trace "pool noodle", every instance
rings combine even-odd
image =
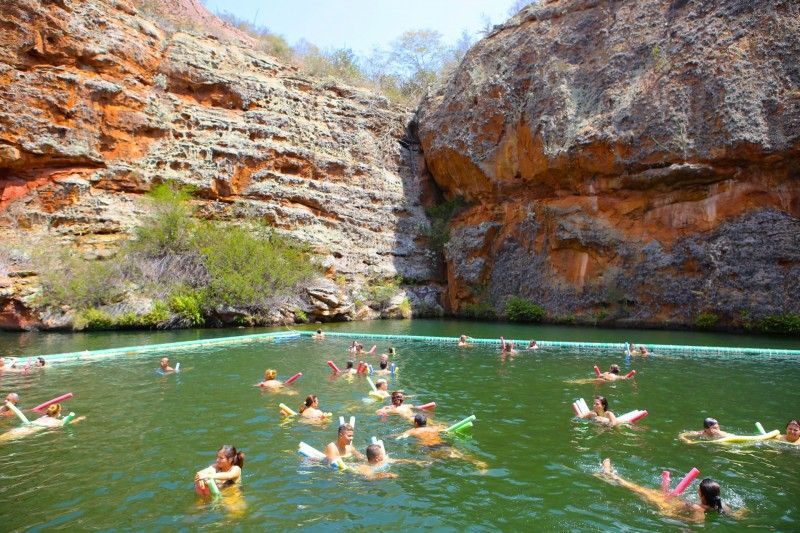
[[[578,403],[581,409],[584,414],[589,412],[591,411],[583,398],[578,398]]]
[[[300,378],[303,375],[302,372],[299,372],[285,381],[284,384],[284,385],[288,385]]]
[[[335,372],[337,373],[341,373],[341,371],[335,364],[332,360],[328,360],[330,361],[327,361],[328,366]]]
[[[27,418],[12,402],[6,401],[5,404],[25,425],[30,424],[30,422]]]
[[[476,415],[471,415],[460,421],[456,423],[449,427],[443,431],[448,432],[454,431],[476,419]]]
[[[367,364],[366,366],[368,375],[369,374],[373,374],[374,372],[373,366],[371,364]]]
[[[576,402],[573,402],[572,405],[573,410],[577,418],[581,416],[581,414],[580,410]]]
[[[649,414],[647,410],[635,410],[624,414],[617,417],[617,421],[620,423],[633,423],[645,417]]]
[[[758,429],[759,433],[763,435],[767,434],[767,433],[764,428],[760,422],[756,422],[755,424],[757,429]]]
[[[378,392],[377,388],[374,383],[370,377],[367,377],[367,381],[371,388],[373,392]]]
[[[177,373],[181,372],[180,371],[180,362],[178,362],[173,370]]]
[[[369,396],[374,399],[379,401],[383,401],[384,400],[384,396],[383,396],[379,393],[375,391],[369,391]]]
[[[31,411],[39,411],[48,407],[53,404],[73,397],[73,393],[67,393],[48,401],[41,404],[31,409]]]
[[[417,409],[424,410],[432,410],[436,408],[436,402],[429,402],[429,403],[418,406]]]
[[[636,370],[631,370],[631,371],[627,373],[624,377],[627,379],[628,379],[634,376],[637,372]]]
[[[390,368],[390,372],[393,376],[394,375],[397,369],[397,368],[395,363],[391,363]]]
[[[336,467],[342,471],[346,471],[348,468],[343,461],[341,457],[340,457],[331,463],[331,467]]]
[[[473,427],[473,422],[469,422],[460,426],[454,430],[452,431],[455,432],[459,432]]]
[[[386,452],[383,439],[379,440],[376,436],[372,436],[371,438],[371,442],[372,444],[376,444],[380,446],[384,454],[386,456]]]
[[[697,468],[693,467],[671,492],[668,494],[673,495],[678,495],[685,491],[685,490],[691,483],[695,478],[697,478],[700,472]]]
[[[351,416],[349,420],[349,423],[354,430],[355,428],[356,419],[355,416]]]
[[[299,453],[311,459],[320,460],[325,460],[326,456],[320,451],[301,441],[298,446],[298,453]]]
[[[595,373],[598,378],[602,377],[602,374],[600,370],[596,364],[593,368]]]
[[[280,402],[279,407],[279,408],[282,412],[288,416],[296,416],[298,413],[294,411],[284,404]]]
[[[666,470],[662,472],[661,481],[661,486],[662,490],[665,494],[669,493],[671,481],[670,476],[670,472]]]
[[[62,422],[62,426],[65,426],[71,423],[71,422],[75,417],[76,416],[74,412],[70,412],[63,420]]]
[[[207,478],[205,481],[206,486],[208,487],[211,494],[214,498],[220,497],[220,492],[218,486],[213,478]]]
[[[777,437],[781,434],[779,430],[775,430],[761,435],[733,435],[703,442],[711,443],[731,443],[754,442],[772,439]]]
[[[339,425],[342,426],[345,424],[344,418],[345,417],[341,416],[339,418]]]

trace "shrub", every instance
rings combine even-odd
[[[60,255],[55,264],[45,265],[41,268],[42,273],[40,277],[42,287],[41,304],[48,307],[67,305],[79,310],[98,306],[112,301],[120,296],[119,284],[114,279],[117,269],[113,260],[107,261],[89,261],[65,253]]]
[[[411,318],[413,313],[412,312],[412,308],[410,300],[406,296],[399,305],[398,308],[402,317],[405,318]]]
[[[460,315],[466,318],[483,319],[493,319],[497,317],[496,311],[490,303],[486,302],[482,302],[478,303],[471,303],[464,305],[460,312]]]
[[[368,301],[374,306],[381,308],[386,306],[395,295],[399,292],[402,281],[402,276],[398,276],[390,278],[370,284],[366,289]]]
[[[178,291],[169,298],[169,309],[182,318],[191,326],[203,325],[204,321],[202,310],[204,298],[202,291]]]
[[[302,323],[304,324],[309,322],[309,320],[307,314],[302,310],[298,308],[294,309],[294,314],[297,322]]]
[[[313,263],[307,248],[292,242],[288,239],[272,232],[261,236],[258,231],[248,231],[239,227],[224,227],[206,223],[197,234],[197,246],[202,254],[210,279],[208,283],[208,298],[211,305],[222,304],[244,306],[252,306],[264,303],[267,298],[284,294],[317,273],[318,269]]]
[[[164,302],[156,301],[149,312],[141,316],[140,323],[141,325],[146,327],[157,328],[168,322],[171,316],[170,314],[169,307]]]
[[[135,328],[141,327],[142,324],[140,316],[133,312],[128,312],[123,314],[116,317],[116,326],[120,328],[130,329]]]
[[[528,300],[517,297],[511,297],[506,304],[506,315],[508,320],[518,322],[539,322],[543,320],[546,315],[545,309],[538,305]]]
[[[172,183],[166,183],[155,186],[148,194],[152,204],[152,211],[143,224],[135,229],[136,240],[130,243],[130,250],[152,257],[162,257],[170,253],[179,253],[186,252],[192,249],[192,242],[196,224],[187,201],[191,198],[191,192],[189,188],[178,186]]]
[[[702,312],[696,317],[695,322],[695,326],[702,329],[708,329],[712,328],[716,325],[719,320],[719,316],[713,312]]]
[[[436,206],[427,209],[426,213],[430,219],[430,228],[427,233],[428,241],[430,249],[440,254],[450,238],[449,227],[450,222],[455,215],[464,205],[464,200],[460,197],[454,197],[454,198]]]
[[[115,326],[115,319],[109,314],[101,310],[94,308],[90,308],[83,311],[77,315],[74,324],[74,328],[80,330],[86,329],[91,330],[97,330],[110,329]]]
[[[767,316],[760,321],[759,328],[766,333],[771,333],[791,335],[800,335],[800,315],[791,313],[785,313],[783,314],[775,314]]]

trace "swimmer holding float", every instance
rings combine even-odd
[[[298,373],[288,379],[284,383],[276,379],[277,375],[277,371],[273,369],[266,369],[264,375],[264,380],[261,382],[255,385],[263,390],[268,390],[274,392],[285,388],[285,386],[290,384],[298,379],[304,374]],[[284,393],[291,395],[296,395],[298,391],[290,390],[285,390]]]
[[[608,402],[606,398],[602,396],[595,396],[591,410],[589,410],[585,402],[582,398],[573,403],[573,410],[576,416],[583,419],[588,419],[611,427],[615,427],[624,424],[633,423],[648,415],[647,410],[635,410],[618,417],[611,411],[608,410]]]
[[[319,403],[318,399],[316,395],[309,395],[299,409],[299,417],[308,421],[325,421],[331,417],[332,417],[332,413],[328,412],[324,412],[318,409]]]
[[[194,479],[196,493],[203,497],[219,496],[219,489],[240,483],[241,477],[241,472],[244,465],[244,453],[237,451],[235,447],[230,445],[223,445],[217,452],[215,464],[197,472]]]
[[[416,409],[430,410],[436,408],[436,403],[432,402],[422,405],[416,407],[408,404],[404,404],[405,394],[401,391],[395,391],[391,393],[391,405],[382,408],[376,411],[376,414],[380,416],[387,416],[391,414],[396,414],[412,422],[414,417],[413,410]]]
[[[726,513],[734,516],[741,515],[743,511],[732,512],[727,505],[723,504],[720,495],[721,490],[718,483],[709,478],[703,479],[700,484],[698,490],[700,504],[691,503],[676,497],[686,488],[699,473],[698,469],[692,469],[674,491],[665,492],[663,482],[660,490],[640,486],[619,476],[612,468],[610,459],[605,459],[602,463],[602,469],[598,476],[606,481],[630,490],[635,493],[643,500],[656,506],[663,515],[675,518],[688,518],[695,522],[702,522],[707,512]]]
[[[703,442],[709,443],[722,444],[751,442],[764,441],[781,437],[778,429],[768,433],[765,432],[758,435],[736,435],[721,430],[717,420],[711,417],[704,419],[703,424],[704,429],[700,431],[684,432],[679,435],[680,440],[689,444],[695,444]]]

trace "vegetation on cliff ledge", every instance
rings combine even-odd
[[[73,327],[95,329],[150,327],[185,327],[202,325],[221,308],[247,309],[255,313],[267,311],[276,298],[290,294],[303,282],[315,276],[319,271],[306,247],[290,240],[261,225],[232,226],[210,221],[201,222],[192,217],[189,192],[171,185],[159,185],[149,194],[153,211],[135,231],[135,238],[125,244],[115,256],[103,261],[89,261],[64,254],[50,259],[51,265],[43,269],[40,305],[51,308],[67,306],[78,312]]]

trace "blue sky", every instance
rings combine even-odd
[[[407,0],[399,1],[377,0],[205,0],[205,4],[212,12],[227,11],[242,19],[267,27],[273,32],[282,35],[293,45],[302,38],[322,48],[350,48],[359,53],[368,54],[374,47],[385,48],[388,43],[407,30],[428,29],[439,31],[447,44],[453,44],[458,40],[463,30],[468,30],[476,41],[487,17],[494,25],[503,22],[508,18],[508,10],[515,0]]]

